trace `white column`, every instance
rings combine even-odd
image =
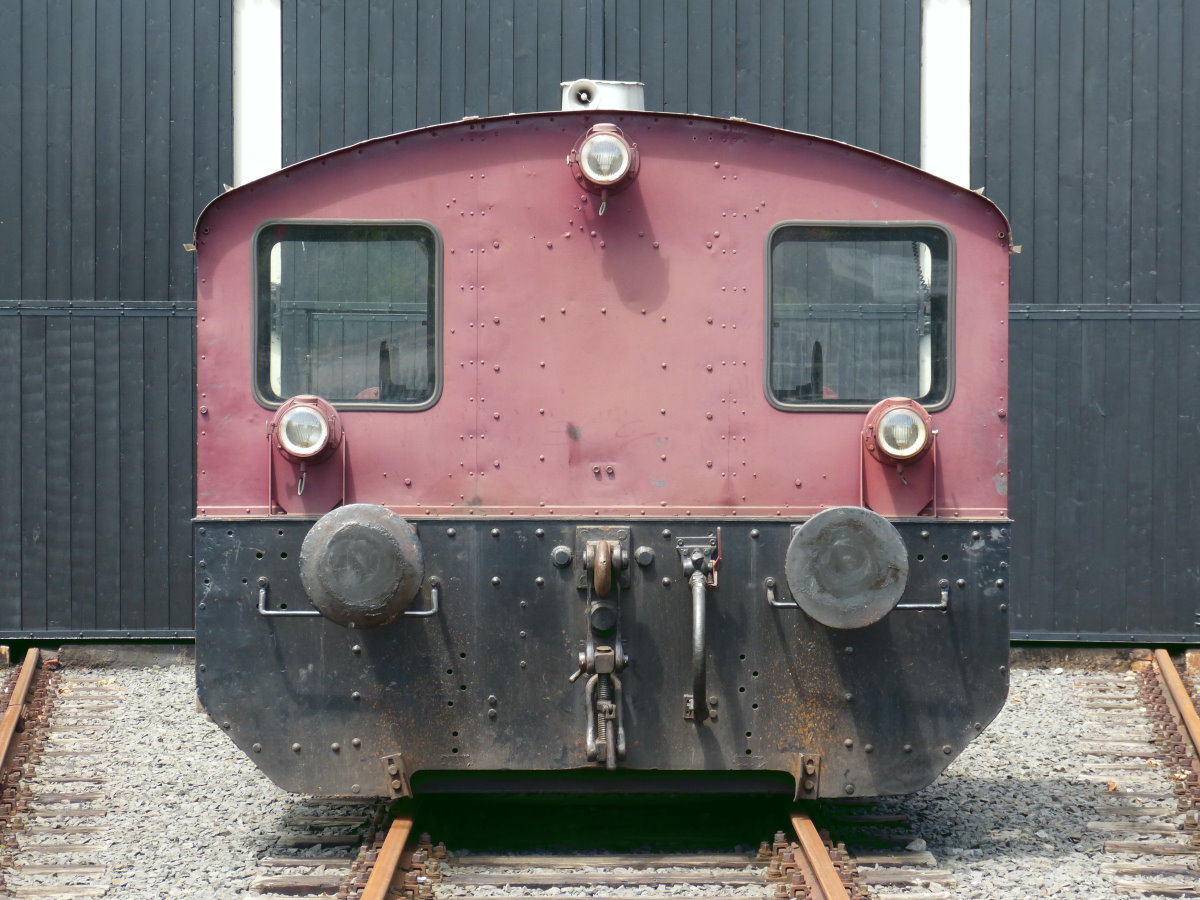
[[[970,143],[971,9],[970,0],[922,0],[921,75],[921,168],[964,187],[970,187]]]
[[[235,185],[240,185],[282,168],[282,144],[281,0],[234,0],[233,39],[233,133]]]

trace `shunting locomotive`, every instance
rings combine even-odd
[[[216,723],[282,788],[319,795],[396,797],[458,789],[620,790],[678,788],[782,791],[798,798],[892,795],[925,787],[999,711],[1007,692],[1007,334],[1008,222],[988,199],[904,164],[839,142],[737,120],[642,111],[638,84],[566,83],[562,111],[470,119],[366,141],[286,168],[216,198],[197,222],[198,283],[196,568],[198,695]]]

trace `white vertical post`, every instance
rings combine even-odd
[[[921,75],[921,168],[964,187],[970,187],[970,146],[971,0],[922,0]]]
[[[235,185],[240,185],[282,168],[282,53],[281,0],[234,0],[233,41],[233,130]]]

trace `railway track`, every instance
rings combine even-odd
[[[511,900],[529,898],[626,900],[665,893],[731,900],[845,897],[878,900],[946,900],[955,895],[955,874],[940,868],[905,818],[887,813],[888,806],[853,800],[814,805],[781,820],[755,811],[736,827],[738,838],[770,835],[779,823],[789,826],[766,843],[762,853],[654,852],[484,854],[465,850],[447,853],[421,834],[422,829],[453,836],[461,847],[496,846],[497,840],[476,840],[451,827],[456,818],[390,818],[380,803],[308,799],[289,801],[276,820],[278,831],[263,833],[256,862],[229,891],[256,898],[310,896],[428,900]],[[125,837],[107,824],[130,798],[94,774],[98,761],[115,753],[108,717],[124,703],[122,680],[99,672],[56,671],[35,656],[19,672],[10,669],[0,685],[0,747],[7,762],[0,795],[0,895],[32,898],[132,896],[113,860]],[[1084,822],[1106,857],[1093,862],[1115,894],[1200,897],[1200,752],[1196,750],[1200,728],[1190,679],[1180,676],[1165,653],[1157,652],[1123,676],[1069,675],[1097,728],[1081,750],[1096,762],[1089,767],[1098,798]],[[487,811],[501,834],[518,835],[520,827],[504,819],[501,805]],[[597,833],[587,847],[625,846]],[[654,847],[693,848],[686,835]],[[540,848],[537,835],[514,842],[528,849]],[[956,871],[967,885],[967,868]]]
[[[933,860],[928,853],[905,851],[851,856],[842,844],[834,844],[806,812],[790,814],[791,834],[780,831],[754,853],[490,854],[451,854],[424,834],[417,835],[412,816],[397,816],[381,827],[378,819],[306,819],[296,823],[313,829],[305,840],[320,843],[328,826],[351,825],[364,829],[364,839],[356,855],[342,854],[330,871],[318,874],[299,873],[296,867],[317,862],[292,856],[267,858],[260,864],[284,867],[288,873],[255,878],[249,890],[260,897],[333,896],[347,900],[379,900],[402,897],[408,900],[512,900],[516,898],[635,900],[650,891],[701,896],[715,900],[864,900],[869,897],[879,900],[947,900],[949,894],[921,889],[936,880],[949,881],[948,873],[926,868]],[[860,811],[839,820],[846,829],[895,826],[894,817],[874,816]],[[904,894],[888,893],[892,886],[903,886]]]
[[[1166,650],[1159,650],[1134,664],[1133,677],[1118,681],[1108,678],[1080,679],[1084,702],[1098,725],[1096,734],[1084,744],[1083,753],[1108,760],[1093,766],[1101,797],[1097,807],[1100,820],[1089,823],[1088,830],[1105,834],[1104,851],[1126,859],[1101,865],[1101,872],[1113,876],[1116,893],[1179,897],[1200,897],[1200,872],[1195,859],[1200,850],[1200,720],[1195,707],[1196,692],[1192,679],[1182,676]]]

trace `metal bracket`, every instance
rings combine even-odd
[[[900,601],[893,609],[947,611],[949,607],[950,593],[950,583],[946,578],[938,581],[939,601]],[[794,600],[788,601],[778,599],[779,594],[777,580],[773,577],[767,577],[763,583],[767,601],[771,607],[782,609],[800,609],[800,604]]]
[[[821,769],[821,759],[819,755],[807,754],[799,754],[792,765],[795,782],[794,801],[802,799],[814,799],[819,797]]]
[[[381,758],[381,762],[387,774],[390,795],[394,798],[404,797],[409,798],[413,796],[411,786],[411,765],[403,753],[397,752]]]
[[[575,549],[573,561],[576,588],[587,591],[590,579],[598,596],[606,596],[608,584],[615,582],[623,590],[631,587],[629,564],[630,558],[630,533],[628,527],[604,526],[582,526],[575,529]],[[598,561],[611,571],[611,581],[606,580],[595,570]],[[600,542],[605,542],[605,546],[599,547]]]
[[[291,610],[284,607],[273,610],[268,608],[269,596],[268,592],[269,580],[265,577],[259,577],[258,582],[258,598],[257,611],[259,615],[270,617],[302,617],[321,616],[320,610],[312,609]]]
[[[267,617],[310,617],[323,615],[319,610],[313,609],[289,610],[285,605],[279,609],[269,609],[269,580],[264,576],[258,579],[259,588],[257,610],[258,614]],[[436,615],[440,609],[441,584],[440,579],[435,576],[430,579],[430,607],[422,610],[406,610],[403,615],[417,617],[430,617]]]
[[[707,588],[716,588],[721,557],[720,528],[715,533],[701,537],[681,537],[676,539],[676,549],[680,556],[681,564],[688,581],[692,598],[692,693],[684,695],[683,719],[699,723],[710,716],[711,712],[706,683],[706,622]]]
[[[924,610],[947,611],[949,607],[950,593],[950,582],[946,579],[939,579],[938,586],[940,598],[938,602],[902,601],[896,605],[894,609]]]

